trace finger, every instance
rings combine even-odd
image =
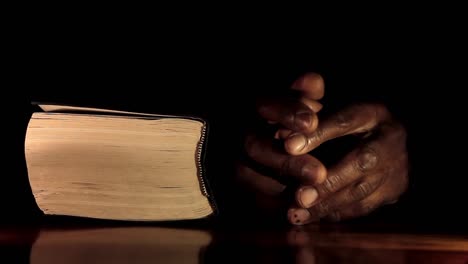
[[[284,142],[285,148],[287,152],[293,155],[301,155],[309,152],[328,140],[347,135],[367,132],[372,130],[380,123],[389,119],[389,112],[383,105],[375,104],[359,104],[357,105],[353,105],[321,121],[317,128],[314,132],[309,134],[297,133],[290,135]]]
[[[305,98],[301,98],[300,101],[309,107],[310,109],[316,113],[320,111],[322,108],[323,107],[322,104],[314,100],[309,99]],[[285,128],[281,128],[276,132],[275,137],[275,139],[285,139],[294,132],[292,130]],[[268,119],[268,123],[271,124],[277,124],[277,122],[269,120]]]
[[[257,111],[259,115],[270,123],[277,123],[289,129],[305,133],[312,133],[317,127],[318,123],[318,119],[314,111],[305,104],[296,99],[288,98],[272,98],[268,99],[264,99],[257,104]]]
[[[318,184],[324,181],[326,177],[326,170],[324,165],[317,159],[310,155],[291,156],[286,153],[278,146],[274,145],[274,139],[264,138],[254,135],[249,135],[246,141],[245,148],[247,154],[250,159],[271,170],[271,173],[262,173],[267,176],[274,177],[281,182],[287,182],[293,179],[304,184]]]
[[[374,175],[366,177],[362,180],[352,184],[339,191],[325,199],[319,201],[309,208],[309,212],[313,215],[315,215],[320,218],[328,215],[336,211],[343,209],[368,197],[374,193],[382,184],[383,175]]]
[[[261,194],[269,196],[275,196],[281,194],[285,190],[286,186],[271,178],[263,175],[248,167],[241,164],[237,166],[237,178],[242,185],[247,187],[248,189]]]
[[[304,208],[310,208],[320,200],[322,201],[333,195],[336,195],[336,193],[351,184],[361,179],[366,175],[373,172],[373,170],[377,167],[380,148],[379,147],[378,142],[372,142],[356,149],[349,153],[338,163],[331,167],[328,171],[327,179],[321,184],[315,186],[309,185],[302,186],[296,193],[296,200],[299,205]],[[370,188],[365,185],[360,187]],[[372,181],[372,184],[377,184],[376,182]]]
[[[315,100],[309,99],[305,97],[301,97],[300,100],[301,102],[310,108],[310,109],[316,113],[320,111],[323,107],[323,105],[317,101]]]
[[[288,220],[291,224],[298,225],[304,225],[312,223],[315,223],[319,221],[319,218],[310,214],[308,210],[303,208],[293,207],[288,210],[287,216]]]
[[[372,212],[383,204],[383,197],[386,197],[381,191],[377,191],[368,197],[360,201],[354,203],[340,210],[332,212],[327,216],[327,220],[334,221],[332,222],[337,222],[342,220],[351,219],[367,215]]]
[[[321,75],[320,75],[316,73],[308,73],[296,80],[293,84],[291,88],[294,90],[298,90],[303,92],[304,97],[315,100],[317,100],[321,99],[324,95],[324,81]]]
[[[320,103],[318,101],[309,99],[302,97],[301,99],[300,97],[300,102],[301,102],[305,105],[309,107],[312,111],[316,113],[320,111],[323,107],[324,106]],[[266,121],[270,124],[275,124],[279,123],[276,121],[268,120]]]
[[[292,130],[284,128],[280,128],[275,134],[275,139],[284,139],[288,137],[290,135],[294,133]]]
[[[276,121],[268,120],[267,119],[267,123],[273,125],[277,124],[277,122]]]

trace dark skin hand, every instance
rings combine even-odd
[[[292,224],[302,225],[317,221],[324,218],[333,221],[338,221],[366,215],[382,205],[395,203],[408,186],[408,160],[406,146],[406,132],[403,126],[394,118],[384,105],[367,103],[351,105],[319,121],[317,114],[323,106],[318,101],[324,96],[324,81],[320,75],[312,73],[299,78],[291,88],[302,93],[295,100],[287,99],[264,100],[258,104],[257,113],[269,123],[280,127],[274,135],[267,135],[260,133],[251,133],[246,139],[245,148],[247,155],[254,163],[272,169],[267,173],[258,171],[250,164],[241,163],[238,167],[238,179],[245,186],[256,193],[256,200],[259,206],[271,210],[277,210],[289,206],[287,217]],[[308,153],[327,141],[348,135],[355,135],[361,138],[361,144],[349,153],[339,162],[327,168],[317,159]],[[282,141],[283,147],[278,147],[278,141]],[[285,192],[290,188],[294,188],[292,193]]]

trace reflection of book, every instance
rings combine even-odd
[[[77,216],[106,219],[153,221],[203,218],[214,213],[214,205],[204,176],[203,160],[206,138],[206,123],[202,120],[189,117],[169,116],[54,105],[40,105],[45,112],[33,112],[26,134],[25,150],[29,179],[36,202],[45,214]]]
[[[52,264],[65,263],[69,264],[82,263],[165,263],[199,263],[203,257],[204,249],[208,246],[212,239],[208,232],[196,230],[155,227],[118,227],[114,228],[81,229],[69,230],[41,230],[31,250],[30,263],[35,264]]]

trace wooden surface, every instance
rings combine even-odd
[[[50,263],[118,263],[225,263],[229,261],[236,263],[439,263],[464,264],[468,263],[468,234],[454,232],[446,233],[438,231],[416,230],[411,227],[386,226],[373,228],[337,225],[331,226],[312,226],[301,228],[282,227],[272,228],[257,227],[237,228],[230,226],[216,226],[192,227],[185,225],[171,226],[155,225],[133,226],[129,225],[69,226],[48,225],[33,227],[17,226],[0,228],[0,257],[3,263],[33,263],[37,264]]]

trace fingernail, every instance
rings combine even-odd
[[[270,124],[277,124],[277,122],[276,121],[268,120],[267,119],[267,123]]]
[[[299,190],[299,202],[302,207],[306,208],[310,208],[318,198],[318,193],[316,189],[312,187],[304,187]]]
[[[306,145],[306,136],[300,133],[296,133],[291,135],[290,135],[285,143],[285,145],[286,151],[292,154],[300,153],[304,148]]]
[[[288,129],[287,129],[282,128],[278,130],[275,135],[275,139],[277,136],[277,139],[285,139],[289,137],[289,136],[294,132]]]
[[[300,112],[295,114],[295,118],[294,123],[295,121],[295,126],[299,128],[309,128],[311,124],[312,120],[312,114],[309,112]]]
[[[280,140],[280,131],[279,130],[275,133],[274,138],[278,140],[279,138]]]
[[[302,225],[310,223],[314,221],[314,220],[308,210],[300,208],[301,209],[290,209],[288,212],[288,218],[291,223],[295,225]]]

